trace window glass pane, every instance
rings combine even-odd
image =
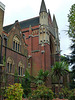
[[[20,74],[20,66],[19,68],[19,76]]]
[[[13,49],[15,49],[15,41],[13,41]]]
[[[12,70],[12,64],[10,64],[10,73]]]
[[[18,52],[19,50],[19,43],[18,45]]]
[[[21,76],[22,74],[22,66],[21,68]]]
[[[7,63],[7,72],[9,72],[9,63]]]
[[[16,52],[17,50],[17,42],[16,44]]]

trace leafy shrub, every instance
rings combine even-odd
[[[42,86],[38,86],[36,90],[34,90],[30,96],[29,100],[36,100],[40,98],[42,99],[43,98],[51,99],[52,100],[53,98],[53,94],[52,90],[46,87],[45,85],[40,85]]]
[[[23,90],[21,84],[17,83],[13,84],[15,85],[10,85],[6,91],[6,92],[5,96],[8,98],[5,100],[22,100]]]
[[[75,89],[73,89],[71,94],[70,94],[68,99],[71,100],[75,100]]]
[[[68,98],[69,96],[72,92],[72,91],[65,87],[66,88],[62,88],[61,92],[59,93],[59,97],[62,98]]]
[[[68,99],[71,100],[75,100],[75,95],[73,95],[71,94]]]

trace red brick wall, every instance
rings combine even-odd
[[[8,40],[7,41],[6,54],[6,63],[5,70],[7,73],[7,61],[8,57],[11,57],[13,61],[12,68],[12,69],[11,73],[8,73],[7,78],[7,83],[9,84],[13,84],[14,82],[14,78],[15,66],[17,68],[17,72],[19,72],[19,66],[18,65],[20,61],[22,62],[23,66],[23,75],[25,72],[26,67],[27,69],[27,51],[25,43],[21,33],[20,34],[21,31],[18,23],[15,23],[15,26],[12,28],[7,36]],[[13,38],[16,34],[19,39],[21,43],[20,48],[20,52],[18,52],[14,50],[13,49]],[[3,41],[2,55],[3,56],[5,56],[5,48],[4,39]]]
[[[50,49],[50,45],[49,44],[45,44],[45,54],[46,66],[46,70],[51,70],[51,59],[50,55],[51,55]]]
[[[42,63],[41,58],[41,53],[40,52],[36,52],[32,54],[32,73],[34,76],[38,74],[36,73],[42,68],[42,64],[40,63]]]
[[[37,73],[40,69],[47,70],[51,70],[51,64],[50,49],[50,45],[49,44],[45,44],[45,46],[41,46],[39,43],[39,32],[38,34],[39,30],[40,29],[37,30],[33,31],[35,30],[31,31],[33,30],[29,30],[29,32],[26,32],[24,33],[26,38],[25,37],[26,41],[25,39],[27,46],[28,44],[28,55],[29,55],[33,56],[29,59],[29,61],[31,64],[31,71],[32,75],[35,75],[33,76],[37,75]],[[36,26],[31,28],[34,29],[38,27],[39,29],[39,26]],[[45,51],[43,54],[42,51]],[[24,28],[23,31],[25,31]]]
[[[21,54],[18,54],[17,52],[15,52],[7,48],[7,50],[6,50],[6,67],[5,67],[5,70],[7,72],[7,59],[8,57],[11,57],[13,60],[14,61],[14,64],[12,65],[12,70],[11,73],[7,74],[7,87],[9,84],[13,84],[14,83],[14,75],[11,75],[15,73],[15,66],[17,68],[17,72],[19,72],[19,67],[18,65],[20,61],[23,63],[24,66],[24,68],[23,68],[23,75],[25,73],[25,70],[27,66],[27,57],[21,55]],[[5,52],[3,52],[3,56],[4,56]],[[4,48],[3,48],[4,49]],[[11,73],[12,73],[12,74]]]

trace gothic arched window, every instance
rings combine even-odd
[[[8,57],[7,60],[7,72],[10,73],[12,72],[12,69],[13,61],[11,57]]]
[[[18,72],[21,77],[23,74],[23,65],[21,61],[20,61],[18,65]]]
[[[13,39],[13,49],[19,52],[20,50],[20,42],[19,38],[15,35]]]

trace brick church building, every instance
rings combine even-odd
[[[29,46],[27,47],[28,53],[28,66],[30,70],[31,75],[36,75],[37,72],[41,69],[45,70],[43,71],[47,70],[51,70],[51,67],[55,64],[53,63],[57,60],[59,60],[60,46],[59,35],[58,30],[58,26],[56,20],[55,15],[53,15],[53,21],[50,14],[50,13],[49,9],[48,12],[44,1],[45,0],[42,0],[40,9],[39,13],[39,17],[38,15],[37,17],[22,21],[21,23],[20,21],[20,27],[21,25],[22,32],[25,36],[25,43]]]
[[[48,12],[44,1],[45,0],[42,0],[39,13],[39,16],[26,20],[19,22],[18,20],[14,23],[10,25],[5,26],[3,27],[4,10],[5,6],[0,1],[0,70],[4,70],[5,71],[7,75],[8,83],[10,84],[14,83],[14,74],[16,69],[19,76],[23,76],[26,68],[29,70],[31,75],[35,76],[40,69],[47,70],[51,71],[51,67],[53,66],[55,61],[59,61],[60,47],[59,35],[57,22],[56,21],[55,15],[53,15],[53,19],[52,20],[51,15],[49,9]]]

